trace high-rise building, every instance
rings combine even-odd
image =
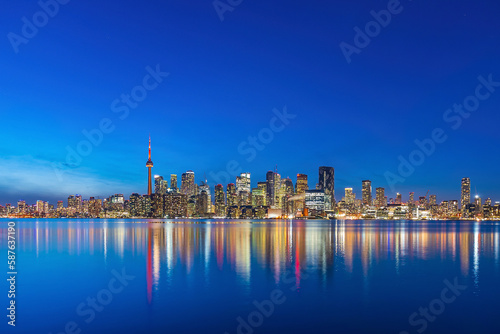
[[[257,188],[253,188],[252,191],[252,206],[257,207],[266,205],[266,201],[267,193],[266,195],[267,188],[267,184],[264,182],[259,182]],[[264,186],[261,185],[263,184]]]
[[[251,174],[249,173],[241,173],[240,176],[236,176],[236,189],[237,193],[244,191],[248,192],[246,193],[251,193]]]
[[[201,190],[197,196],[196,197],[196,215],[200,217],[205,217],[208,212],[208,195],[205,190]]]
[[[150,197],[152,193],[152,185],[151,168],[153,167],[153,163],[151,159],[151,139],[149,136],[149,143],[148,160],[146,164],[146,166],[148,169],[148,193],[147,193]]]
[[[238,197],[236,192],[236,188],[234,183],[231,183],[227,185],[226,194],[227,192],[227,206],[229,207],[238,205]]]
[[[165,194],[164,209],[164,214],[170,218],[180,218],[188,216],[187,207],[188,209],[188,202],[186,194],[182,194],[175,192]]]
[[[171,174],[170,177],[170,189],[174,191],[174,192],[178,192],[177,175],[175,174]]]
[[[217,217],[225,217],[225,199],[223,185],[219,184],[215,186],[214,194],[215,198],[215,213]]]
[[[258,182],[257,187],[258,188],[260,192],[259,192],[263,197],[262,201],[262,205],[265,206],[270,205],[268,204],[267,189],[267,182]]]
[[[470,178],[462,178],[461,185],[461,210],[464,211],[467,205],[471,203],[470,191],[471,189]]]
[[[478,196],[480,195],[476,195],[475,197],[475,201],[474,204],[476,205],[476,209],[479,209],[482,205],[482,201],[481,197]]]
[[[164,204],[165,198],[165,194],[161,194],[156,192],[151,196],[152,216],[158,218],[164,218],[165,215],[164,210],[165,206]]]
[[[36,209],[37,213],[42,214],[47,213],[44,211],[45,203],[45,202],[41,200],[37,200],[36,205]]]
[[[142,213],[142,197],[137,193],[133,193],[130,195],[129,202],[129,213],[131,217],[140,217]]]
[[[409,195],[408,207],[410,208],[414,207],[415,204],[414,199],[414,192],[410,192]]]
[[[306,174],[297,174],[297,180],[295,188],[295,193],[298,194],[304,194],[307,189],[308,191],[308,178]]]
[[[190,170],[185,173],[182,174],[181,179],[181,193],[187,195],[188,197],[191,196],[196,195],[195,178],[194,172]]]
[[[156,175],[154,176],[155,184],[155,194],[163,195],[167,193],[166,192],[168,187],[168,181],[163,178],[162,176]]]
[[[154,196],[147,195],[143,195],[141,199],[142,201],[142,207],[141,216],[144,217],[150,217],[152,213],[152,197]]]
[[[369,180],[363,180],[362,183],[362,202],[364,206],[371,206],[372,204],[372,188],[371,181]]]
[[[276,172],[274,174],[274,196],[275,196],[273,205],[275,209],[276,208],[280,209],[282,204],[281,189],[281,175]]]
[[[67,206],[73,213],[76,212],[81,212],[82,208],[82,196],[80,195],[73,196],[75,195],[70,195],[68,198]]]
[[[20,200],[19,202],[18,200],[17,207],[17,212],[21,214],[22,214],[26,213],[27,209],[27,206],[25,201],[24,200]]]
[[[399,193],[397,193],[395,201],[395,204],[402,204],[402,195]]]
[[[436,205],[437,203],[437,196],[435,195],[430,195],[429,198],[429,205]]]
[[[288,177],[282,180],[284,191],[285,194],[289,196],[291,196],[294,194],[294,190],[293,181]]]
[[[203,181],[202,181],[198,187],[197,194],[200,195],[203,191],[206,193],[207,197],[207,208],[211,206],[212,201],[211,196],[211,192],[210,187],[207,182],[207,180]],[[207,210],[206,212],[208,212]]]
[[[345,197],[344,199],[346,204],[351,205],[353,205],[355,201],[355,195],[353,192],[353,188],[345,188]]]
[[[249,192],[245,190],[242,191],[238,192],[237,191],[237,196],[238,200],[237,201],[239,206],[247,206],[251,205],[252,201],[251,196],[251,192]]]
[[[451,200],[453,201],[449,201],[448,206],[448,213],[453,216],[457,216],[459,211],[458,208],[458,201],[456,200]]]
[[[319,190],[322,190],[324,192],[325,196],[329,197],[331,202],[331,207],[334,207],[335,200],[334,195],[334,168],[332,167],[321,166],[320,168],[319,166]]]
[[[380,208],[382,207],[386,207],[387,205],[387,201],[385,195],[385,189],[381,187],[377,188],[376,189],[376,206]]]
[[[305,193],[305,206],[307,210],[311,216],[322,215],[324,214],[325,206],[325,195],[323,191],[321,190],[307,190]]]
[[[100,199],[95,199],[94,197],[90,197],[89,202],[89,207],[88,212],[89,210],[89,215],[93,218],[95,218],[99,217],[100,214],[102,209],[102,200]],[[138,193],[137,196],[139,196]]]
[[[273,171],[269,171],[266,173],[267,191],[267,201],[269,206],[270,206],[274,205],[275,199],[275,194],[274,177],[274,173]]]

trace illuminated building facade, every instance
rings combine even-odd
[[[219,184],[215,186],[214,194],[215,198],[215,213],[216,217],[225,217],[226,212],[225,207],[225,201],[224,188],[222,184]]]
[[[305,193],[305,207],[307,210],[309,216],[320,216],[324,214],[325,208],[325,193],[321,190],[307,190]]]
[[[227,197],[227,205],[228,207],[237,206],[238,204],[238,197],[236,192],[236,188],[234,183],[229,183],[231,184],[228,184],[226,189]]]
[[[330,203],[327,205],[331,208],[335,206],[334,185],[335,185],[334,178],[334,167],[320,166],[319,169],[319,181],[318,183],[319,187],[318,189],[323,191]]]
[[[195,175],[193,171],[190,170],[185,173],[182,174],[181,179],[181,193],[186,195],[189,197],[195,195],[196,195],[195,179]]]
[[[178,191],[177,174],[171,174],[170,177],[170,189],[175,192],[179,192]]]
[[[161,176],[157,175],[154,176],[155,184],[155,194],[162,195],[166,194],[168,187],[168,181],[164,180],[165,179]]]
[[[295,187],[295,193],[298,194],[305,194],[305,191],[309,189],[308,184],[308,176],[305,174],[297,174],[297,181]]]
[[[370,180],[363,180],[362,183],[362,202],[364,206],[371,206],[372,204],[372,185]]]
[[[249,173],[241,173],[240,176],[236,176],[236,190],[238,194],[243,191],[245,191],[248,193],[252,192],[251,191],[251,174]]]
[[[461,185],[461,210],[464,211],[467,205],[471,203],[471,194],[470,196],[471,187],[470,178],[462,178]]]
[[[385,207],[387,205],[387,201],[385,195],[385,188],[379,187],[380,188],[376,188],[376,206],[379,208]]]

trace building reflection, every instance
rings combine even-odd
[[[338,271],[368,277],[374,267],[383,263],[390,263],[395,274],[399,274],[402,267],[420,261],[444,261],[454,263],[463,275],[471,277],[477,289],[480,282],[481,266],[493,264],[498,272],[499,267],[500,237],[499,225],[493,223],[489,225],[475,222],[435,222],[417,223],[354,221],[321,222],[317,221],[236,222],[226,221],[182,221],[162,223],[126,222],[102,222],[97,220],[88,222],[64,222],[40,221],[18,230],[19,247],[26,252],[33,252],[39,257],[49,253],[68,253],[75,256],[87,255],[119,259],[126,265],[129,258],[143,260],[146,275],[147,303],[152,303],[162,284],[168,286],[176,278],[190,279],[194,272],[203,271],[207,285],[216,272],[230,273],[243,286],[248,286],[254,280],[267,279],[254,273],[263,271],[268,274],[268,278],[278,284],[287,270],[293,272],[297,289],[302,285],[301,270],[311,271],[327,285]]]

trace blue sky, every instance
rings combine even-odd
[[[354,45],[355,27],[362,29],[375,18],[369,12],[385,10],[391,1],[245,1],[224,13],[222,22],[211,1],[72,1],[59,6],[58,12],[23,43],[13,46],[12,34],[23,37],[23,17],[32,22],[42,8],[34,1],[11,1],[4,5],[0,20],[4,38],[0,46],[0,105],[2,112],[0,151],[0,203],[42,199],[54,202],[77,192],[85,197],[146,191],[148,135],[152,137],[154,174],[166,175],[194,170],[197,183],[206,174],[212,186],[217,182],[210,176],[227,170],[227,162],[236,161],[241,170],[252,172],[252,183],[265,180],[265,173],[276,166],[283,177],[290,176],[294,182],[296,173],[309,174],[309,187],[315,187],[319,165],[334,166],[336,173],[336,198],[343,197],[343,187],[353,187],[359,197],[362,179],[371,179],[374,187],[385,187],[389,198],[401,191],[404,199],[411,190],[422,196],[429,190],[438,195],[438,200],[459,199],[460,179],[466,175],[482,197],[500,200],[498,132],[500,88],[483,101],[456,130],[442,118],[446,111],[475,93],[479,76],[500,81],[500,20],[500,4],[496,1],[401,1],[397,13],[348,63],[340,47],[342,42]],[[386,178],[387,171],[398,175],[399,155],[408,158],[417,147],[414,141],[429,138],[435,128],[441,128],[447,136],[414,172],[391,189]],[[169,74],[122,120],[110,105],[124,94],[138,93],[148,70],[157,68]],[[294,117],[261,148],[250,162],[237,148],[250,137],[266,131],[275,116],[274,109],[282,111],[284,107]],[[86,138],[82,132],[98,128],[103,119],[110,129],[78,163],[68,164],[67,148],[76,149]]]

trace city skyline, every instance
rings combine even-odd
[[[339,190],[335,194],[335,171],[334,167],[319,166],[318,182],[313,186],[310,185],[311,177],[306,174],[301,173],[297,173],[295,181],[292,185],[297,195],[297,181],[304,177],[307,187],[301,190],[312,190],[316,189],[323,190],[326,195],[334,195],[329,199],[333,206],[337,193],[345,193],[349,189],[354,198],[358,195],[363,204],[371,203],[371,199],[375,198],[375,202],[383,200],[377,195],[379,189],[383,189],[384,198],[388,204],[389,200],[398,199],[401,204],[402,193],[396,192],[393,197],[387,196],[389,190],[384,187],[376,187],[375,197],[373,197],[372,180],[361,180],[361,187],[355,186],[346,187]],[[169,182],[162,175],[154,173],[154,178],[151,170],[154,166],[152,160],[151,136],[149,136],[148,157],[146,165],[148,169],[147,174],[147,190],[144,194],[151,196],[156,190],[158,186],[153,184],[159,176],[161,179],[162,187],[169,190],[178,188],[177,179],[177,174],[169,174],[170,178],[170,187],[168,186]],[[473,202],[474,197],[487,198],[491,199],[491,196],[482,197],[476,192],[471,192],[471,182],[469,177],[462,178],[461,189],[458,197],[442,199],[440,200],[458,200],[461,207]],[[262,180],[255,181],[255,178],[251,178],[252,173],[247,172],[243,172],[236,176],[233,182],[229,180],[227,184],[219,183],[211,185],[206,181],[206,173],[201,182],[215,191],[215,187],[222,185],[224,189],[230,184],[235,184],[237,190],[239,180],[244,176],[248,181],[247,190],[250,194],[253,185],[257,186]],[[180,192],[190,195],[196,195],[195,188],[199,187],[195,178],[195,172],[188,170],[182,173]],[[276,164],[275,171],[266,171],[266,180],[270,181],[271,187],[266,190],[268,196],[272,197],[271,204],[274,204],[274,176],[269,179],[269,175],[273,175],[277,174],[282,179],[290,179],[293,183],[293,179],[288,176],[284,178],[278,171],[278,167]],[[102,195],[90,194],[85,198],[106,198],[113,195],[108,194]],[[408,201],[404,202],[411,202],[415,192],[412,191],[408,193]],[[27,202],[25,199],[21,198],[15,201],[3,203],[6,204],[14,204],[21,201]],[[50,202],[37,197],[36,202]],[[78,192],[71,192],[75,195],[84,197]],[[132,191],[130,195],[138,193],[142,192]],[[124,194],[119,192],[113,192],[110,194]],[[431,196],[437,196],[435,190]],[[58,199],[53,202],[55,204],[62,199]],[[429,194],[430,188],[426,193],[425,198]],[[172,182],[175,182],[175,187],[172,186]],[[464,194],[464,189],[468,191]],[[493,203],[498,202],[493,199]]]
[[[267,171],[265,182],[257,181],[257,187],[253,188],[251,174],[247,172],[240,173],[234,183],[229,181],[225,186],[219,183],[212,188],[205,177],[199,184],[196,183],[195,174],[191,169],[182,174],[180,188],[178,187],[176,174],[170,174],[170,183],[161,175],[154,175],[154,192],[153,192],[151,135],[149,135],[147,169],[147,194],[133,192],[128,199],[122,194],[116,193],[108,197],[90,197],[86,200],[79,194],[68,196],[66,207],[63,200],[57,200],[57,207],[42,200],[37,200],[34,206],[20,199],[15,206],[8,202],[5,206],[0,205],[0,215],[6,216],[41,217],[101,217],[122,218],[126,217],[173,218],[297,218],[305,217],[312,218],[383,219],[427,219],[431,218],[450,219],[489,219],[500,216],[500,201],[493,200],[489,197],[482,199],[477,193],[472,201],[470,178],[464,177],[461,181],[460,200],[452,199],[442,199],[438,202],[437,195],[429,192],[415,200],[415,192],[410,192],[406,201],[398,191],[395,198],[389,198],[383,187],[376,187],[374,200],[371,180],[361,180],[361,198],[357,198],[352,186],[344,188],[344,197],[336,199],[335,194],[335,168],[330,166],[318,166],[318,182],[314,188],[310,186],[308,176],[298,172],[295,187],[292,178],[280,176],[276,165],[274,171]]]

